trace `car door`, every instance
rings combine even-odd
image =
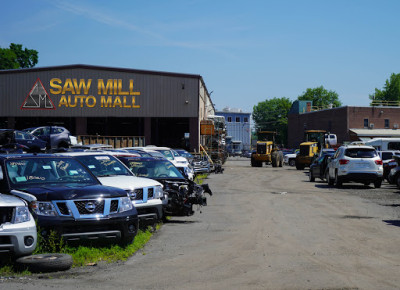
[[[16,143],[29,147],[30,147],[31,144],[32,143],[27,141],[29,140],[25,140],[23,132],[18,131],[14,131],[15,144]]]
[[[340,155],[343,150],[343,148],[339,148],[336,152],[331,159],[330,163],[328,165],[329,171],[329,175],[331,179],[335,178],[335,169],[337,165],[338,161],[338,159]]]

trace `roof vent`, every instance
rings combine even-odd
[[[372,129],[374,128],[374,123],[370,123],[370,124],[369,128]]]
[[[398,129],[399,128],[399,124],[395,123],[393,126],[394,129]]]

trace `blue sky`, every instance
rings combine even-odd
[[[343,105],[368,106],[369,100],[368,95],[373,93],[375,88],[382,88],[391,73],[400,73],[400,32],[398,20],[400,1],[336,0],[268,1],[169,0],[139,1],[97,1],[93,0],[71,1],[40,0],[32,1],[3,1],[0,22],[0,47],[8,47],[10,43],[17,43],[39,52],[39,62],[36,67],[73,64],[84,64],[197,74],[203,77],[217,109],[222,109],[227,106],[250,112],[257,103],[275,97],[285,97],[294,100],[307,89],[323,85],[326,89],[336,91]]]

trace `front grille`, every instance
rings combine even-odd
[[[86,200],[82,201],[74,201],[75,204],[79,212],[79,214],[85,215],[86,214],[103,214],[104,212],[104,200],[96,201],[98,200]],[[93,208],[93,210],[90,209]]]
[[[57,206],[59,210],[62,215],[69,215],[69,212],[67,204],[64,202],[59,202],[58,201]]]
[[[148,198],[153,198],[154,196],[154,189],[152,188],[148,188]]]
[[[99,223],[90,223],[90,224],[83,225],[85,224],[68,225],[68,224],[63,226],[62,228],[63,234],[82,233],[89,232],[100,232],[105,231],[120,230],[123,226],[116,223],[109,224]]]
[[[302,156],[308,156],[309,154],[309,150],[310,152],[309,147],[310,149],[309,145],[301,145],[300,148],[299,155]]]
[[[9,236],[0,236],[0,245],[10,245],[11,243],[11,237]]]
[[[118,210],[118,200],[112,200],[111,203],[110,208],[110,212],[117,212]]]
[[[266,154],[266,144],[257,144],[257,154]]]
[[[13,213],[14,209],[13,207],[0,207],[0,224],[7,223],[7,222],[11,222],[12,220]]]
[[[135,200],[143,200],[143,188],[137,188],[139,189],[135,189],[134,191],[136,195]]]

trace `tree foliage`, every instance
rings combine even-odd
[[[322,86],[319,87],[313,88],[307,88],[305,92],[303,92],[303,94],[298,97],[298,100],[306,101],[309,100],[313,102],[313,106],[321,107],[326,108],[330,106],[331,103],[334,107],[339,107],[343,104],[339,101],[338,94],[334,91],[330,90],[330,91],[327,90]]]
[[[38,62],[38,51],[31,49],[26,49],[28,48],[23,49],[21,44],[17,44],[11,43],[9,48],[0,48],[0,69],[8,69],[29,68],[34,67]]]
[[[287,142],[288,113],[292,105],[292,101],[287,98],[283,97],[284,98],[274,98],[260,102],[255,106],[253,108],[253,112],[252,117],[255,123],[255,127],[256,131],[263,130],[271,131],[275,131],[278,133],[277,138],[277,143],[282,144],[286,144]]]
[[[369,95],[369,98],[373,101],[380,101],[399,102],[400,100],[400,73],[398,74],[392,73],[390,77],[390,79],[387,79],[384,86],[382,90],[375,88],[375,90],[374,94]],[[398,104],[394,104],[392,105],[396,105]]]

